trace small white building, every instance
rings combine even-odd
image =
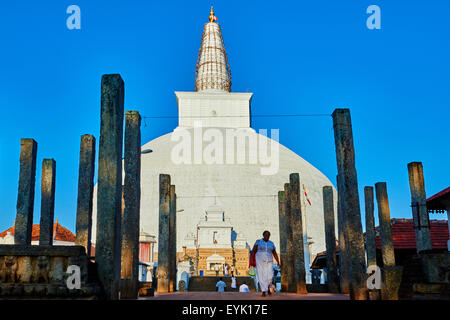
[[[198,227],[198,248],[232,248],[232,243],[231,243],[233,227],[229,221],[225,220],[225,212],[220,206],[216,205],[211,205],[206,211],[204,218],[199,222]]]

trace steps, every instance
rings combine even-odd
[[[217,291],[216,284],[220,278],[225,282],[227,286],[224,291],[231,292],[239,292],[239,286],[243,284],[243,283],[247,284],[251,292],[255,292],[255,288],[254,281],[251,277],[236,277],[237,287],[236,289],[231,288],[231,277],[227,277],[223,276],[222,277],[210,276],[192,276],[189,280],[189,284],[188,291]]]

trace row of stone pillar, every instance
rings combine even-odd
[[[140,173],[141,139],[140,133],[141,117],[137,111],[125,111],[124,185],[122,189],[122,150],[124,110],[124,83],[119,74],[102,76],[101,93],[101,124],[100,133],[97,201],[97,231],[95,259],[100,279],[107,299],[118,299],[120,290],[122,298],[136,298],[138,293],[138,281],[140,194]],[[87,255],[91,256],[91,240],[96,138],[91,135],[82,135],[80,146],[80,153],[75,244],[85,247]],[[21,139],[20,168],[16,219],[15,224],[15,245],[31,245],[36,164],[37,144],[33,139]],[[42,196],[39,245],[51,245],[53,237],[56,162],[52,159],[43,159],[41,191]],[[122,211],[122,196],[124,200],[124,207]]]
[[[340,292],[349,293],[351,299],[359,299],[364,300],[369,298],[369,294],[366,281],[367,277],[366,268],[364,239],[362,230],[354,149],[350,111],[346,109],[337,109],[332,113],[338,173],[337,177],[338,197],[338,232],[340,259],[339,268]],[[381,299],[398,299],[398,291],[401,281],[402,269],[396,266],[392,237],[389,205],[386,182],[375,183],[376,196],[377,200],[383,263]],[[416,233],[417,252],[431,249],[428,215],[426,211],[426,200],[422,164],[418,162],[408,164],[413,214]],[[364,187],[365,201],[367,266],[376,265],[376,258],[373,187]],[[335,237],[332,233],[332,196],[330,196],[330,187],[324,187],[324,203],[325,229],[327,240],[327,267],[333,267],[334,251],[331,239]],[[334,274],[331,274],[330,290],[335,290]]]
[[[141,118],[137,111],[125,111],[125,117],[124,176],[124,183],[122,187],[122,163],[124,108],[124,83],[119,74],[112,74],[102,76],[101,93],[101,117],[99,147],[99,160],[97,192],[97,223],[95,260],[99,276],[107,299],[118,299],[120,291],[120,299],[137,299],[139,287],[138,276],[140,218],[140,182],[141,160],[141,136],[140,132]],[[78,204],[77,221],[77,239],[79,234],[80,244],[90,248],[89,237],[92,208],[88,201]],[[88,165],[82,168],[80,163],[80,171],[83,170],[88,178],[84,182],[89,185],[88,190],[92,185],[93,157],[90,153],[94,150],[88,142],[86,146],[87,158],[91,160]],[[86,193],[92,203],[92,193],[89,189]],[[84,187],[81,173],[79,190]],[[79,151],[81,159],[83,151]],[[122,209],[122,198],[124,205]]]
[[[285,292],[292,292],[302,294],[307,294],[305,275],[304,248],[302,217],[299,173],[292,173],[289,177],[289,183],[284,184],[284,191],[279,191],[278,196],[279,209],[280,249],[281,271],[281,290]]]
[[[398,293],[401,282],[402,274],[402,268],[396,265],[394,248],[391,227],[391,222],[387,186],[385,182],[379,182],[375,184],[375,190],[378,209],[379,227],[381,244],[382,266],[382,278],[381,299],[392,300],[396,300],[399,298]],[[431,245],[428,214],[426,210],[426,197],[424,185],[423,170],[422,163],[418,162],[413,162],[408,164],[409,179],[411,194],[411,204],[416,235],[416,247],[418,252],[432,249]],[[366,236],[366,241],[367,263],[368,267],[373,266],[377,266],[376,251],[376,238],[374,218],[374,204],[373,187],[367,185],[364,189],[365,200]],[[379,293],[375,291],[375,296],[379,298]]]
[[[337,109],[332,113],[338,173],[337,177],[338,197],[338,220],[340,259],[340,284],[342,293],[349,293],[351,299],[362,300],[370,299],[367,284],[364,238],[362,229],[358,190],[354,147],[350,111],[346,109]],[[377,183],[376,185],[379,208],[380,226],[383,248],[383,257],[387,268],[395,267],[395,260],[393,256],[392,236],[390,229],[390,218],[386,187],[386,183]],[[375,240],[373,214],[373,188],[367,187],[365,191],[366,206],[367,240],[372,244]],[[375,249],[371,247],[368,250],[368,264],[376,262]],[[393,275],[394,271],[390,274],[388,269],[385,274]],[[331,254],[327,249],[327,258]],[[324,194],[324,207],[326,205]]]
[[[381,292],[377,289],[372,290],[372,299],[394,300],[398,300],[398,290],[400,286],[403,268],[396,266],[391,227],[390,211],[387,190],[387,186],[385,182],[379,182],[375,184],[375,190],[378,209],[379,227],[383,267],[381,270]],[[376,237],[374,219],[374,204],[373,187],[367,185],[364,189],[365,202],[366,234],[367,268],[377,266],[376,251]]]
[[[15,220],[14,243],[18,245],[31,245],[34,203],[36,167],[37,149],[38,143],[32,139],[21,139],[20,164],[16,219]],[[53,245],[53,227],[54,213],[55,193],[56,161],[53,159],[44,159],[42,165],[41,188],[41,211],[40,222],[39,245]]]

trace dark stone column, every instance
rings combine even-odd
[[[169,242],[169,249],[170,253],[169,260],[169,290],[173,292],[176,291],[176,269],[177,267],[176,248],[176,199],[175,186],[171,184],[170,189],[170,202],[169,225],[169,233],[170,237]]]
[[[430,234],[430,225],[426,205],[426,196],[424,184],[423,167],[421,162],[412,162],[408,164],[409,181],[411,194],[411,203],[416,239],[416,245],[418,253],[425,250],[431,250],[432,248]]]
[[[330,293],[339,293],[338,279],[336,267],[336,241],[335,232],[334,211],[333,194],[333,190],[331,186],[324,186],[323,189],[324,219],[325,225],[326,249],[327,254],[326,261],[327,271],[328,287]]]
[[[103,75],[101,91],[101,121],[99,147],[99,157],[97,203],[97,217],[96,250],[95,258],[98,270],[99,277],[107,299],[118,299],[121,268],[121,209],[122,187],[122,150],[124,103],[124,84],[120,75]]]
[[[17,210],[15,225],[15,230],[14,241],[17,246],[19,244],[24,245],[31,245],[31,241],[33,218],[35,184],[36,165],[37,145],[35,140],[31,139],[21,139],[20,167],[17,204],[16,208]]]
[[[94,136],[86,134],[86,135],[81,136],[80,148],[79,165],[78,190],[77,208],[76,229],[76,237],[75,244],[85,247],[87,256],[91,256],[91,241],[92,219],[93,196],[95,165],[95,148],[96,140]]]
[[[139,288],[138,270],[139,256],[140,209],[140,197],[141,189],[140,184],[141,162],[141,132],[140,134],[141,118],[138,111],[125,111],[125,149],[124,170],[125,174],[123,195],[124,207],[122,222],[121,274],[121,286],[120,295],[121,299],[137,299]]]
[[[373,265],[377,265],[376,258],[376,238],[374,216],[374,202],[373,187],[367,186],[364,188],[365,202],[365,210],[366,232],[366,240],[367,262],[367,266]]]
[[[286,275],[288,286],[287,291],[295,293],[297,288],[295,277],[295,270],[294,266],[295,260],[294,258],[295,256],[293,238],[293,231],[291,209],[290,187],[287,182],[284,186],[285,199],[284,203],[287,226],[286,230],[287,236],[287,268],[286,266],[287,271]]]
[[[41,186],[41,211],[40,224],[39,245],[53,245],[53,229],[54,213],[55,191],[56,161],[52,159],[44,159],[42,167]]]
[[[345,211],[343,197],[343,189],[341,181],[340,175],[337,175],[338,199],[338,224],[339,256],[339,274],[340,292],[344,294],[349,294],[349,281],[348,277],[349,269],[349,259],[347,253],[347,242],[345,232]]]
[[[357,177],[355,163],[355,156],[350,113],[349,109],[337,109],[332,113],[335,139],[338,174],[341,175],[342,180],[343,194],[345,221],[345,232],[347,240],[349,261],[349,279],[350,299],[363,300],[368,299],[368,291],[366,283],[367,276],[366,271],[364,244],[360,210]]]
[[[383,267],[390,267],[395,266],[394,246],[393,245],[391,227],[390,214],[388,198],[386,184],[385,182],[379,182],[375,184],[378,211],[380,231],[380,236],[382,249]]]
[[[286,215],[285,204],[285,191],[279,191],[278,194],[279,221],[280,246],[279,252],[280,256],[281,268],[281,292],[287,292],[288,286],[287,274],[288,274],[287,249],[288,236],[287,227]]]
[[[169,284],[170,284],[169,273],[170,245],[170,194],[170,175],[164,174],[160,174],[159,181],[159,225],[158,248],[157,285],[157,292],[162,293],[166,293],[170,291]]]
[[[384,300],[398,300],[398,291],[400,286],[402,275],[402,267],[395,267],[395,259],[391,228],[391,223],[389,206],[386,183],[384,182],[380,182],[375,184],[380,230],[380,234],[382,249],[383,266],[382,273],[382,279],[381,298]]]
[[[299,173],[292,173],[290,176],[290,208],[291,214],[294,254],[295,282],[296,280],[296,293],[301,294],[306,294],[307,292],[306,287],[304,255],[303,227],[302,224],[302,216],[300,200]]]
[[[365,211],[366,233],[366,237],[365,242],[367,257],[367,267],[372,266],[377,266],[376,255],[376,237],[374,215],[374,202],[373,187],[369,186],[364,187],[365,205]],[[370,290],[370,295],[372,300],[380,300],[381,296],[380,290],[376,289]]]

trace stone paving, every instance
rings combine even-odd
[[[266,297],[262,297],[260,292],[240,293],[242,292],[177,292],[173,293],[155,293],[155,296],[151,297],[139,297],[139,299],[146,300],[349,300],[349,296],[344,294],[317,293],[301,294],[278,292]]]

